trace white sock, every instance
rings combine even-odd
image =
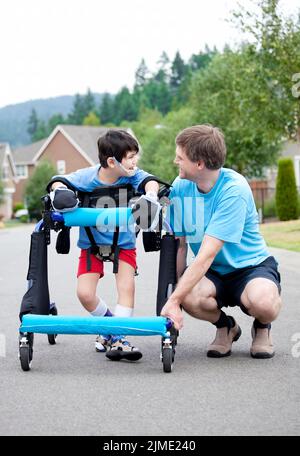
[[[115,310],[114,316],[119,317],[131,317],[133,313],[133,309],[128,307],[122,306],[124,305],[117,304]]]
[[[103,299],[99,298],[99,302],[95,310],[89,313],[93,316],[104,316],[106,313],[108,308],[106,303]]]

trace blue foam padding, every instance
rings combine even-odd
[[[19,331],[23,333],[26,332],[52,334],[95,334],[112,335],[135,335],[150,336],[157,335],[166,336],[168,320],[164,317],[133,317],[129,318],[113,317],[94,317],[90,316],[86,317],[78,316],[59,316],[27,314],[23,316],[21,325]]]
[[[69,227],[74,226],[82,226],[80,227],[88,226],[92,227],[95,226],[104,227],[113,229],[117,226],[122,227],[127,227],[129,223],[133,224],[134,222],[131,209],[126,207],[119,208],[79,208],[73,211],[62,213],[65,225]]]

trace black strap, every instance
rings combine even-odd
[[[114,254],[113,265],[113,273],[118,273],[119,259],[120,248],[118,244],[119,236],[119,226],[117,226],[115,231],[114,234],[112,248],[112,253]]]

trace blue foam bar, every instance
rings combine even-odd
[[[47,316],[43,315],[25,314],[22,319],[22,323],[19,330],[22,333],[26,332],[52,334],[76,334],[131,335],[151,336],[156,335],[166,336],[167,331],[167,327],[169,320],[164,317],[133,317],[129,318],[113,317],[98,317],[66,316]]]
[[[123,227],[127,227],[129,222],[134,223],[131,209],[126,207],[119,208],[79,208],[73,211],[62,213],[65,225],[69,227],[74,226],[82,226],[80,227],[88,226],[92,227],[94,226],[105,227],[114,229],[116,226]]]

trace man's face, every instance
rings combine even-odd
[[[195,162],[192,162],[187,156],[183,149],[179,146],[177,146],[176,149],[176,153],[175,157],[174,162],[178,167],[179,173],[179,178],[183,179],[187,179],[193,181],[195,181],[199,175],[199,163]]]

